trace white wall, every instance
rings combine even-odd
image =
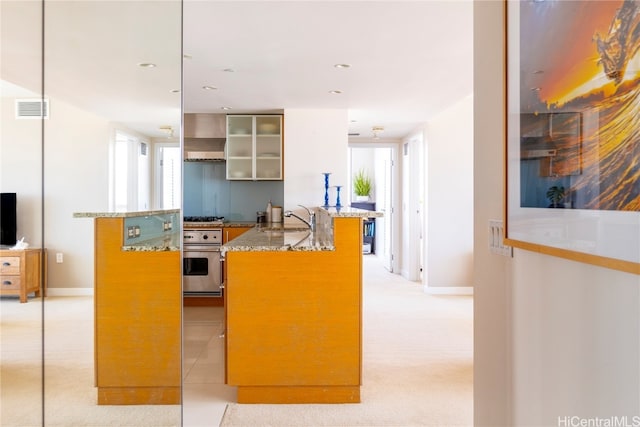
[[[107,177],[109,128],[106,120],[80,110],[54,98],[50,99],[51,118],[44,121],[44,189],[42,185],[41,142],[40,120],[16,120],[12,114],[14,98],[3,98],[0,190],[17,192],[18,204],[18,234],[25,237],[32,247],[41,247],[43,240],[40,235],[41,225],[41,195],[44,190],[44,245],[48,251],[48,287],[53,288],[91,288],[93,284],[93,223],[91,219],[73,219],[73,213],[80,211],[107,211]],[[60,264],[55,261],[56,252],[64,253],[64,262]]]
[[[33,247],[41,247],[42,241],[42,130],[41,121],[36,119],[15,119],[14,110],[15,98],[7,97],[1,97],[0,153],[0,192],[15,192],[17,196],[17,239],[23,239]]]
[[[503,59],[501,47],[504,35],[502,1],[474,1],[474,314],[474,425],[479,426],[511,426],[512,422],[510,413],[511,391],[511,352],[509,346],[510,321],[509,292],[507,273],[510,266],[507,258],[491,254],[488,247],[488,223],[490,219],[501,219],[503,215],[503,170],[501,166],[503,157]]]
[[[45,196],[45,244],[49,252],[48,275],[50,288],[84,288],[93,286],[93,220],[73,218],[73,212],[99,211],[108,211],[108,165],[109,125],[105,119],[51,98],[51,119],[45,122],[45,162],[44,166]],[[64,262],[60,264],[56,263],[54,254],[58,252],[64,253]]]
[[[464,287],[473,286],[473,151],[473,98],[471,95],[437,115],[427,123],[425,135],[426,159],[428,175],[426,197],[426,215],[428,244],[424,264],[426,268],[425,282],[427,287]]]
[[[285,204],[284,208],[299,211],[298,203],[309,207],[316,207],[324,204],[324,179],[323,172],[331,172],[330,186],[341,185],[341,204],[345,206],[349,198],[348,179],[348,110],[322,109],[284,109],[284,184]],[[336,190],[330,187],[329,196],[330,206],[336,203]]]
[[[504,131],[503,111],[503,2],[476,1],[474,5],[475,65],[475,208],[475,278],[474,395],[475,424],[479,426],[511,425],[518,426],[558,425],[559,417],[603,418],[640,416],[640,276],[516,249],[512,259],[489,254],[487,247],[487,220],[502,217],[502,184],[502,159]]]

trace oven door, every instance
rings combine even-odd
[[[184,295],[216,296],[222,296],[222,272],[220,258],[220,251],[219,247],[213,246],[190,246],[188,245],[184,247],[183,260],[183,291]]]

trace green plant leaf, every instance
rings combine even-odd
[[[353,181],[354,191],[357,196],[367,196],[370,194],[372,186],[371,180],[363,169],[360,169],[356,174]]]

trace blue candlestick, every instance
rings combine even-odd
[[[336,204],[336,208],[340,208],[341,207],[340,196],[340,192],[341,186],[336,186],[337,194]]]
[[[329,206],[329,197],[328,193],[329,183],[329,175],[332,173],[323,173],[324,177],[325,192],[324,197],[324,205],[325,207]]]

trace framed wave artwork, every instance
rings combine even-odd
[[[509,0],[506,4],[506,184],[505,243],[517,247],[640,275],[640,0],[567,1],[557,0]]]

